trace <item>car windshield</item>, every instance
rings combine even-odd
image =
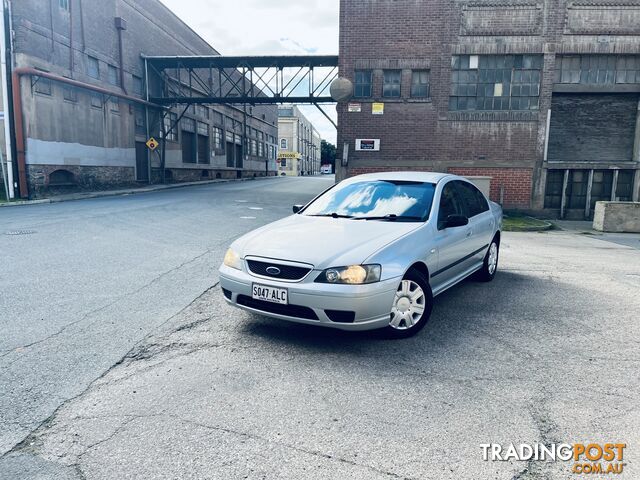
[[[301,213],[308,216],[328,216],[336,218],[348,218],[366,220],[410,221],[424,221],[428,219],[431,209],[436,184],[422,182],[386,180],[370,180],[353,183],[340,184],[326,192],[310,204]]]

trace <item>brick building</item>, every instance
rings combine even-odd
[[[149,152],[144,143],[150,137],[161,138],[159,109],[144,102],[147,82],[141,55],[215,55],[219,54],[158,0],[11,0],[10,5],[11,73],[19,101],[14,101],[17,153],[16,168],[30,196],[82,188],[98,189],[140,183],[159,182],[161,177],[159,155]],[[277,109],[274,105],[239,108],[228,106],[191,106],[180,120],[183,108],[174,108],[164,123],[177,125],[167,136],[165,177],[170,181],[187,181],[213,178],[276,175]],[[152,91],[156,83],[150,71],[149,81]],[[20,166],[20,151],[24,152]]]
[[[278,107],[279,118],[278,123],[279,140],[278,145],[278,174],[290,176],[313,175],[320,173],[321,140],[320,135],[313,125],[296,106],[292,105]]]
[[[640,1],[628,0],[341,0],[340,23],[340,74],[354,82],[354,99],[339,106],[338,151],[348,144],[348,164],[337,170],[339,178],[366,172],[403,169],[430,170],[490,178],[491,198],[509,208],[538,211],[575,218],[590,217],[596,200],[638,200],[640,188]]]

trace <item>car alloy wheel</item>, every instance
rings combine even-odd
[[[420,322],[425,311],[426,305],[426,296],[424,291],[420,285],[411,279],[406,279],[401,281],[395,296],[390,317],[390,327],[397,330],[409,330]]]
[[[498,258],[498,248],[496,243],[492,242],[489,249],[488,255],[487,266],[489,274],[492,275],[494,274],[497,268]]]

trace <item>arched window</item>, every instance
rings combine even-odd
[[[289,149],[288,148],[288,142],[286,138],[282,138],[280,141],[280,149],[285,150]]]

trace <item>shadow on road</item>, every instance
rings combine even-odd
[[[467,280],[436,297],[433,312],[429,322],[422,331],[410,339],[400,340],[387,339],[380,331],[351,332],[294,323],[255,316],[241,328],[241,332],[250,336],[259,337],[262,341],[278,345],[284,344],[298,348],[305,353],[339,352],[348,355],[378,354],[382,351],[398,348],[417,351],[445,348],[451,342],[458,343],[460,336],[473,334],[479,324],[489,330],[502,327],[502,317],[511,313],[513,322],[530,321],[523,307],[531,302],[531,292],[543,288],[549,288],[542,279],[517,272],[500,272],[492,283],[479,283],[473,280]]]

